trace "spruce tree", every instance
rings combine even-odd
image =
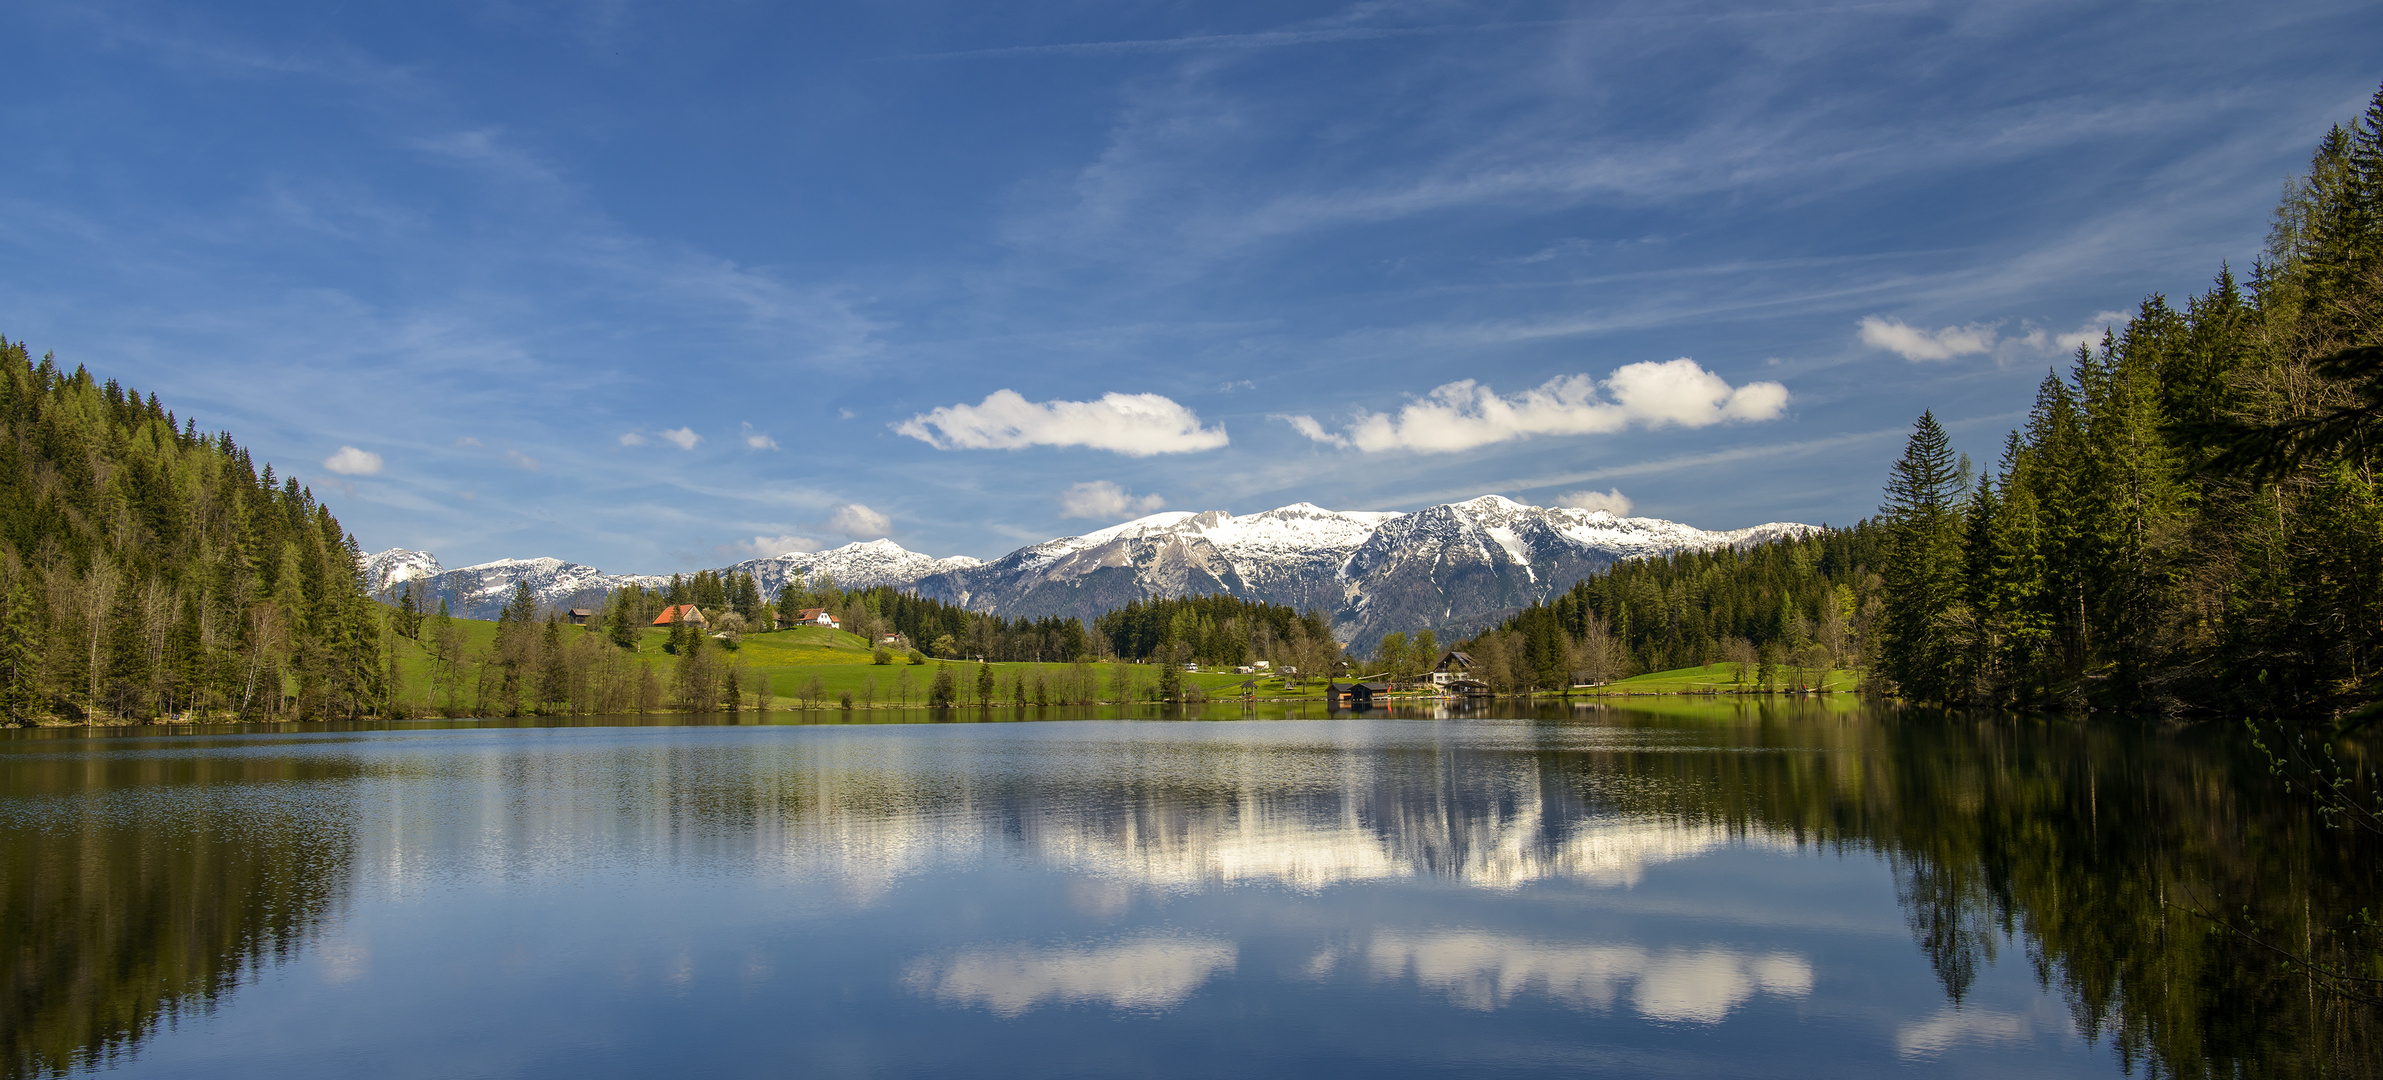
[[[1906,696],[1925,701],[1945,701],[1952,690],[1952,644],[1948,630],[1960,605],[1961,557],[1954,502],[1957,471],[1949,439],[1930,411],[1919,418],[1902,457],[1893,465],[1883,514],[1889,527],[1884,570],[1887,603],[1882,626],[1881,672]]]

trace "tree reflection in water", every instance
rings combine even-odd
[[[55,1074],[131,1052],[146,1038],[185,1015],[210,1010],[247,975],[291,955],[332,917],[350,879],[352,805],[343,782],[357,774],[353,759],[255,752],[215,756],[142,752],[171,745],[168,740],[92,740],[70,730],[19,738],[0,759],[0,957],[6,957],[5,992],[0,994],[0,1047],[9,1077]],[[101,744],[109,753],[92,757],[84,751]]]

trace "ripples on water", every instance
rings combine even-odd
[[[2002,1075],[2359,1071],[2374,1063],[2362,1020],[2176,904],[2300,914],[2308,930],[2375,894],[2373,863],[2312,823],[2227,746],[2071,724],[1791,704],[1547,710],[1530,717],[1064,721],[1010,724],[409,726],[156,735],[42,731],[0,741],[0,954],[8,960],[5,1050],[16,1074],[470,1076],[719,1075],[1539,1073],[1797,1075],[1971,1071]]]

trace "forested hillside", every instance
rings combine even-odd
[[[2276,211],[2269,245],[2243,281],[2221,268],[2211,289],[2178,307],[2155,294],[2122,329],[2078,353],[2068,374],[2044,379],[2025,427],[2009,434],[1996,467],[1974,485],[1958,474],[1948,437],[1932,415],[1922,416],[1888,486],[1878,673],[1905,696],[1924,701],[2265,714],[2337,715],[2367,706],[2383,691],[2383,507],[2375,478],[2377,425],[2383,414],[2383,91],[2359,120],[2330,130]]]
[[[178,715],[230,718],[353,716],[376,712],[385,690],[379,613],[359,588],[355,542],[295,478],[279,479],[224,434],[203,435],[148,396],[31,358],[24,344],[0,341],[0,712],[17,724],[42,718],[133,719]]]
[[[1881,602],[1877,566],[1882,530],[1866,524],[1758,545],[1623,562],[1459,645],[1474,658],[1476,676],[1497,690],[1560,688],[1575,680],[1601,683],[1635,674],[1723,662],[1740,662],[1750,669],[1791,667],[1819,671],[1860,666]]]

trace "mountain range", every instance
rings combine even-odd
[[[1619,517],[1604,511],[1536,507],[1489,495],[1409,513],[1334,511],[1303,502],[1241,517],[1222,511],[1160,513],[1088,533],[1034,544],[987,563],[969,557],[932,558],[881,538],[820,552],[794,552],[717,568],[718,573],[752,573],[765,596],[774,599],[795,573],[853,588],[889,585],[986,613],[1012,617],[1091,617],[1149,597],[1219,593],[1331,614],[1337,637],[1362,649],[1389,631],[1470,631],[1547,597],[1624,559],[1755,544],[1817,532],[1815,525],[1772,523],[1732,531],[1708,531],[1661,519]],[[390,599],[411,582],[426,605],[445,598],[460,615],[492,618],[522,580],[548,606],[593,606],[609,590],[626,584],[661,585],[668,576],[610,574],[555,558],[506,559],[448,571],[428,552],[393,549],[366,558],[367,577],[376,594]]]

